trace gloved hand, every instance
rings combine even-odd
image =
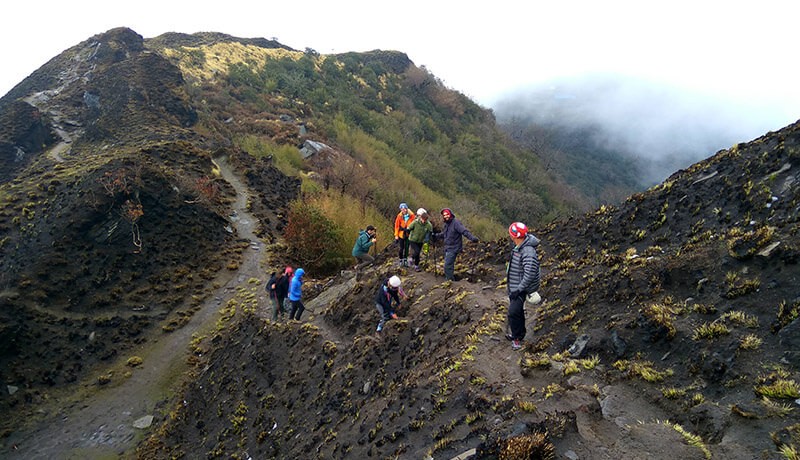
[[[516,290],[509,292],[509,298],[512,300],[516,299],[524,295],[524,291]]]
[[[422,253],[424,254],[428,254],[429,250],[429,245],[428,243],[424,243],[422,247]]]

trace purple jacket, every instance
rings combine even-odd
[[[469,230],[465,228],[461,222],[451,213],[452,217],[449,222],[445,222],[443,232],[434,233],[433,236],[436,240],[443,240],[445,251],[452,251],[459,252],[463,249],[462,236],[474,242],[478,242],[478,238],[473,235]]]

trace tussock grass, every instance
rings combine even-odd
[[[771,398],[784,399],[795,399],[800,397],[800,386],[793,380],[779,379],[770,384],[758,385],[754,387],[754,391],[759,395]]]
[[[763,340],[756,335],[752,334],[749,334],[740,339],[739,344],[739,349],[744,350],[755,350],[759,348],[762,344]]]
[[[673,305],[671,298],[667,298],[661,303],[654,303],[649,305],[642,309],[641,313],[652,322],[667,329],[667,336],[670,338],[674,337],[676,333],[676,329],[674,325],[674,321],[677,315],[680,311],[679,307]]]
[[[718,321],[714,321],[710,323],[704,323],[695,329],[692,335],[692,339],[698,341],[696,340],[706,339],[710,340],[720,336],[729,334],[732,331],[722,322]]]
[[[670,369],[663,371],[658,371],[654,366],[652,362],[635,360],[634,361],[624,360],[620,360],[612,364],[614,368],[624,373],[629,377],[637,377],[651,383],[660,382],[666,378],[672,376],[674,372]]]
[[[563,374],[566,376],[580,372],[580,368],[578,364],[579,363],[574,360],[568,360],[565,364],[563,370]]]
[[[797,449],[794,445],[783,444],[779,447],[778,451],[785,459],[790,460],[796,460],[800,459],[800,455]]]
[[[728,321],[736,325],[745,327],[750,328],[758,328],[759,324],[758,320],[755,316],[749,315],[743,312],[739,311],[731,311],[722,315],[720,319],[724,321]]]
[[[533,402],[524,400],[520,400],[522,401],[518,401],[516,405],[518,409],[526,413],[534,413],[537,411],[537,407]]]
[[[686,394],[686,390],[673,387],[663,388],[661,390],[663,396],[668,399],[678,399],[684,397]]]
[[[556,383],[552,383],[543,388],[544,399],[548,399],[556,395],[563,393],[565,390],[560,384]]]
[[[786,404],[774,401],[766,397],[761,397],[761,403],[766,409],[769,414],[774,416],[783,417],[787,416],[794,411],[794,407],[790,404]]]
[[[591,356],[591,357],[579,360],[578,361],[584,369],[589,370],[596,368],[600,362],[600,358],[596,355]]]
[[[687,444],[699,448],[703,453],[706,459],[711,459],[711,452],[705,444],[700,436],[693,434],[685,429],[680,425],[676,423],[665,421],[663,424],[670,427],[680,434],[681,434]]]

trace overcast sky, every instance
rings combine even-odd
[[[33,2],[11,0],[3,5],[0,32],[0,96],[51,58],[91,36],[119,26],[128,26],[146,38],[169,32],[216,31],[240,37],[273,38],[296,49],[312,48],[321,53],[391,49],[405,52],[418,65],[424,65],[444,83],[488,107],[513,89],[588,73],[614,73],[658,82],[731,101],[745,110],[753,109],[774,121],[775,130],[800,118],[800,64],[798,52],[797,20],[800,16],[800,0],[724,1],[691,0],[651,1],[546,0],[475,2],[430,0],[397,2],[308,0],[302,2],[141,0],[128,2],[77,0],[67,2],[47,0]]]

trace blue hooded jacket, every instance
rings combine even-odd
[[[303,268],[298,268],[295,272],[290,284],[288,297],[290,301],[297,301],[301,300],[302,292],[303,277],[305,272]]]

